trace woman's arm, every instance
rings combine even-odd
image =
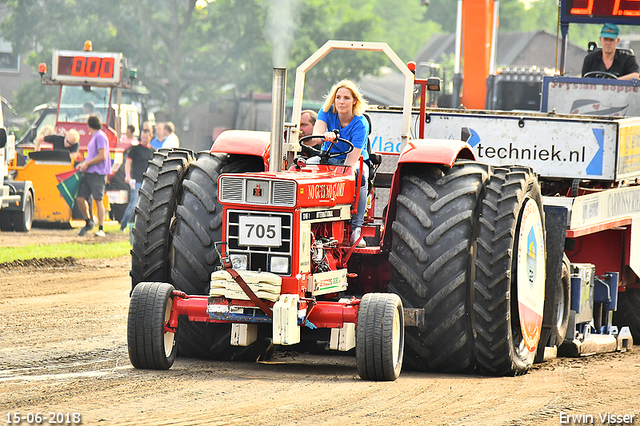
[[[352,167],[355,169],[359,168],[359,160],[361,153],[362,149],[358,148],[355,148],[346,156],[344,164]]]
[[[344,164],[355,168],[359,166],[359,159],[364,149],[367,149],[368,139],[368,131],[363,122],[363,124],[357,123],[356,125],[357,127],[352,135],[352,139],[351,141],[355,148],[346,156]],[[355,120],[357,117],[354,117]],[[361,120],[365,120],[364,118]]]

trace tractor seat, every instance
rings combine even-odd
[[[367,120],[369,125],[369,133],[367,136],[367,149],[369,156],[369,169],[368,190],[370,194],[373,188],[373,184],[377,170],[382,162],[382,154],[373,153],[371,149],[371,138],[372,124],[371,119],[369,115],[365,113],[364,116]]]

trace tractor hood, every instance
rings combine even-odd
[[[233,174],[222,174],[219,179],[219,201],[223,204],[242,204],[269,207],[306,208],[307,207],[328,207],[339,205],[352,204],[355,198],[355,173],[351,167],[343,166],[309,165],[298,169],[293,169],[289,171]]]

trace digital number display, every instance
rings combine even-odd
[[[640,16],[640,0],[562,0],[562,22],[568,22],[591,23],[603,23],[608,22],[616,24],[638,24]]]
[[[58,75],[69,75],[79,77],[102,78],[113,78],[115,63],[115,58],[108,58],[77,56],[72,57],[66,56],[61,56],[58,60]]]
[[[122,54],[118,53],[90,52],[68,52],[56,51],[53,56],[52,79],[57,81],[72,82],[85,82],[93,84],[108,83],[118,83],[120,79],[120,66]]]

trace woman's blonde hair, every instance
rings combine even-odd
[[[356,85],[350,80],[344,79],[333,86],[326,98],[322,108],[326,112],[336,112],[335,105],[335,99],[337,91],[341,88],[347,88],[351,93],[355,101],[353,108],[353,114],[359,116],[363,115],[368,106],[367,102]]]

